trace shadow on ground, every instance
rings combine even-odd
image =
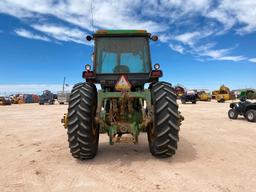
[[[169,158],[160,159],[153,156],[151,154],[149,150],[146,134],[141,134],[140,137],[140,142],[138,145],[130,144],[124,144],[120,143],[112,145],[111,144],[110,146],[108,142],[102,142],[99,146],[99,150],[97,155],[94,159],[85,161],[79,161],[80,163],[103,164],[119,161],[123,164],[129,164],[135,161],[143,161],[145,162],[149,160],[154,160],[169,163],[180,163],[189,162],[195,160],[197,156],[197,153],[195,149],[191,143],[186,139],[184,137],[180,137],[180,141],[178,145],[178,149],[176,154],[173,157]]]

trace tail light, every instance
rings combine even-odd
[[[155,78],[162,77],[162,75],[163,75],[161,70],[152,70],[151,73],[151,78]]]
[[[94,74],[93,71],[85,70],[87,71],[83,71],[82,77],[86,79],[89,79],[94,78]]]

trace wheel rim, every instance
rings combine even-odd
[[[249,120],[253,120],[254,116],[252,112],[249,112],[247,116],[247,117]]]
[[[234,117],[234,112],[232,111],[230,111],[230,116],[233,117]]]

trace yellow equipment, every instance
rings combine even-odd
[[[228,100],[231,100],[235,98],[233,93],[231,92],[229,88],[223,85],[222,85],[219,90],[215,91],[212,92],[213,98],[214,96],[218,103],[224,102]]]
[[[210,94],[205,92],[206,91],[199,91],[198,93],[198,97],[200,101],[211,101],[211,95]]]

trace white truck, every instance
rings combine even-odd
[[[57,100],[59,104],[68,104],[70,96],[70,93],[69,92],[65,92],[61,91],[62,92],[58,92],[57,96]]]

